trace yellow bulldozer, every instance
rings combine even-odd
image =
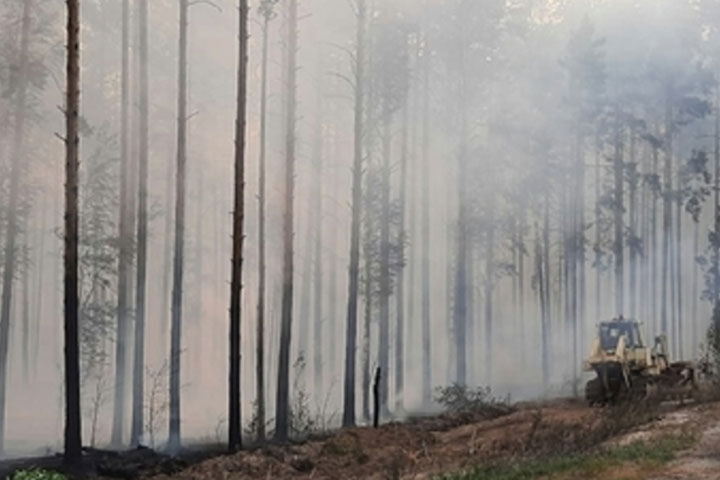
[[[593,342],[588,359],[584,363],[584,370],[597,375],[586,383],[585,397],[590,406],[599,406],[629,400],[635,400],[651,397],[661,400],[669,398],[685,399],[696,390],[695,369],[691,362],[671,362],[666,337],[662,335],[656,337],[652,348],[645,345],[641,335],[640,322],[621,317],[598,324],[597,336]]]

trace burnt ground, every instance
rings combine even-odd
[[[186,452],[178,458],[170,458],[145,449],[121,453],[87,451],[86,474],[93,478],[138,478],[195,480],[212,479],[429,479],[438,474],[458,471],[481,464],[502,462],[520,458],[559,455],[608,444],[642,440],[673,431],[691,429],[698,434],[698,441],[690,451],[684,452],[661,471],[653,471],[651,476],[633,476],[617,478],[651,478],[655,480],[707,480],[720,478],[720,402],[686,406],[670,405],[658,406],[640,405],[611,408],[589,408],[582,402],[571,400],[521,405],[497,418],[484,418],[484,414],[457,414],[413,420],[402,424],[389,424],[377,429],[357,428],[338,431],[322,439],[311,440],[302,444],[265,447],[232,455],[222,454],[215,449]],[[18,468],[32,467],[59,468],[59,456],[22,461],[4,462],[0,467],[0,479]]]

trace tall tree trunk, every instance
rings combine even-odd
[[[684,358],[684,350],[685,336],[683,320],[683,273],[681,245],[682,239],[682,203],[676,204],[676,239],[675,243],[676,259],[676,279],[677,301],[677,334],[678,358]]]
[[[614,173],[614,204],[613,208],[614,216],[614,246],[613,251],[615,259],[615,315],[623,315],[624,305],[624,226],[623,218],[624,214],[624,183],[623,172],[624,168],[623,157],[623,149],[622,128],[620,124],[619,112],[616,110],[616,123],[615,130],[613,167]]]
[[[315,220],[314,234],[313,299],[313,359],[314,393],[317,401],[322,405],[323,381],[323,355],[325,354],[322,331],[324,322],[323,313],[323,257],[322,253],[323,229],[323,197],[324,193],[323,170],[323,133],[322,94],[318,91],[318,114],[314,158],[314,175],[315,180],[314,193],[314,204],[313,208]]]
[[[535,247],[534,251],[535,257],[535,274],[537,279],[538,291],[538,295],[540,307],[541,329],[541,366],[543,385],[549,385],[549,326],[548,322],[549,318],[547,304],[546,302],[547,298],[545,289],[546,283],[544,278],[547,270],[543,268],[544,264],[540,238],[540,228],[536,223],[535,228]]]
[[[170,452],[175,453],[179,450],[181,442],[180,418],[181,412],[180,398],[182,307],[182,296],[184,265],[184,252],[186,184],[187,80],[187,36],[189,0],[179,0],[180,9],[179,14],[179,53],[178,78],[177,148],[175,222],[175,237],[171,315],[170,385],[169,433],[168,448]]]
[[[264,442],[266,434],[265,429],[265,308],[266,284],[266,261],[265,238],[266,221],[265,217],[266,203],[266,170],[267,104],[268,62],[268,48],[269,22],[273,15],[272,10],[263,11],[261,75],[261,92],[259,178],[258,211],[258,288],[256,330],[256,398],[257,438],[258,442]]]
[[[30,285],[31,267],[29,260],[22,268],[22,330],[21,334],[22,354],[22,364],[23,380],[27,383],[29,379],[30,365],[30,358],[29,354],[31,338],[31,323],[29,292]],[[25,224],[23,228],[24,236],[27,245],[30,245],[30,241],[28,227],[29,222],[27,215],[24,219]]]
[[[9,353],[9,344],[12,298],[17,262],[17,243],[19,232],[19,224],[18,211],[21,200],[21,182],[25,126],[27,111],[27,99],[29,55],[29,40],[31,32],[31,14],[33,7],[32,0],[24,0],[21,30],[17,91],[15,92],[14,113],[14,132],[10,162],[8,205],[7,210],[5,248],[3,255],[2,295],[0,301],[0,456],[5,452],[6,397],[7,393]]]
[[[467,209],[467,137],[467,114],[464,108],[462,114],[461,143],[458,158],[457,184],[458,212],[456,229],[457,235],[456,239],[457,245],[455,280],[455,292],[453,306],[453,315],[456,363],[455,379],[458,384],[465,385],[467,381],[466,354],[467,303],[468,285],[468,241],[467,222],[468,218]]]
[[[139,78],[139,165],[137,233],[136,303],[133,375],[133,413],[131,435],[131,446],[139,445],[143,432],[144,422],[144,359],[146,295],[147,246],[148,214],[148,175],[149,129],[148,79],[148,0],[139,0],[139,61],[140,65]]]
[[[552,371],[552,367],[549,357],[552,346],[552,326],[551,322],[552,308],[552,298],[550,278],[551,273],[550,252],[550,203],[549,192],[545,193],[543,212],[543,225],[542,229],[543,243],[542,251],[543,259],[542,265],[544,268],[542,278],[543,283],[545,311],[544,332],[546,332],[545,349],[546,354],[544,360],[547,364],[544,367],[544,376],[547,377],[544,385],[548,386]]]
[[[79,34],[80,29],[79,0],[67,0],[67,92],[65,113],[66,121],[66,179],[65,190],[66,212],[65,218],[64,261],[64,300],[65,314],[64,325],[65,403],[65,428],[64,441],[65,445],[64,462],[68,465],[78,465],[82,460],[80,392],[78,309],[78,179],[79,161],[78,157],[79,141],[78,130],[79,108],[79,67],[80,63]]]
[[[159,330],[163,335],[162,339],[167,335],[170,329],[170,305],[171,285],[173,262],[173,205],[175,200],[174,195],[174,158],[168,157],[166,172],[164,226],[164,241],[163,273],[160,312],[161,325]]]
[[[289,7],[288,29],[287,74],[286,85],[288,92],[286,127],[285,203],[284,209],[283,230],[284,237],[283,248],[283,286],[280,343],[277,396],[276,405],[276,422],[275,437],[277,441],[283,442],[288,439],[289,421],[289,379],[293,297],[293,277],[294,273],[293,254],[294,195],[295,183],[295,151],[296,107],[297,31],[297,0],[290,0]]]
[[[373,302],[373,297],[372,290],[375,286],[372,277],[372,262],[371,257],[368,253],[369,248],[365,247],[365,263],[364,267],[365,271],[364,286],[365,297],[364,298],[363,338],[362,351],[363,355],[362,362],[362,407],[363,421],[370,421],[370,386],[371,382],[370,359],[370,346],[371,325]],[[365,238],[367,246],[370,242],[369,238],[372,234],[366,226]],[[369,198],[367,192],[364,197]],[[369,211],[368,207],[365,212]]]
[[[485,385],[492,385],[494,331],[493,306],[493,298],[495,267],[495,226],[494,205],[491,201],[488,207],[489,212],[485,257],[486,262],[485,269],[485,363]]]
[[[720,330],[720,243],[717,239],[718,234],[720,234],[720,82],[716,82],[715,115],[715,130],[714,135],[715,139],[714,160],[714,217],[713,228],[715,236],[715,241],[711,242],[712,248],[712,278],[713,282],[711,291],[713,314],[712,318],[716,336]]]
[[[362,202],[363,150],[362,146],[364,138],[365,64],[366,0],[357,0],[357,24],[355,66],[354,130],[354,149],[352,175],[352,204],[350,246],[347,319],[345,353],[344,387],[343,394],[343,426],[347,427],[355,424],[355,382],[356,358],[358,297],[360,238],[360,229]]]
[[[596,139],[595,146],[595,206],[594,210],[595,234],[595,267],[596,271],[595,280],[595,302],[596,323],[600,322],[602,318],[602,269],[601,230],[600,226],[601,216],[601,199],[600,190],[602,179],[600,161],[601,156],[600,151],[599,139]]]
[[[248,0],[239,0],[238,54],[237,87],[237,106],[235,130],[235,177],[234,181],[235,191],[233,219],[233,251],[231,285],[230,322],[229,435],[229,451],[234,452],[241,448],[242,440],[241,393],[241,306],[244,224],[245,152],[246,130],[248,40]]]
[[[628,166],[629,198],[629,235],[630,241],[629,250],[630,272],[629,298],[630,302],[630,318],[636,318],[638,293],[637,290],[637,279],[638,271],[637,267],[638,259],[637,230],[637,192],[639,179],[638,166],[636,161],[635,142],[635,133],[631,128],[630,135],[630,162]]]
[[[699,221],[695,221],[693,225],[693,253],[692,262],[693,266],[692,271],[692,305],[690,322],[691,334],[691,355],[695,355],[698,348],[698,337],[697,333],[698,319],[698,302],[700,294],[699,289],[698,268],[697,259],[699,255]]]
[[[381,198],[380,236],[379,319],[379,343],[378,347],[379,367],[383,373],[380,379],[380,403],[383,417],[388,415],[389,378],[389,301],[392,291],[390,265],[390,210],[391,170],[391,136],[392,114],[386,110],[382,115],[383,128],[382,137]]]
[[[129,127],[129,51],[130,6],[129,0],[123,0],[122,6],[121,99],[121,122],[120,145],[121,153],[120,168],[119,244],[118,267],[118,297],[115,354],[114,400],[113,405],[113,417],[111,439],[111,444],[116,447],[120,447],[123,443],[123,432],[125,425],[126,372],[127,354],[127,344],[130,302],[130,289],[129,284],[132,259],[132,226],[129,220],[130,215],[129,208],[130,184]]]
[[[46,256],[45,245],[47,229],[47,201],[45,196],[41,200],[40,214],[41,214],[39,239],[37,250],[37,269],[35,297],[34,302],[36,306],[34,325],[32,351],[32,372],[34,376],[37,372],[39,351],[40,327],[43,323],[45,291],[45,262]]]
[[[422,214],[421,235],[422,243],[421,250],[422,272],[422,399],[423,405],[428,405],[432,399],[431,343],[430,264],[430,168],[429,163],[430,151],[430,129],[429,125],[430,107],[430,86],[429,82],[430,70],[430,58],[429,51],[425,50],[424,55],[423,110],[422,165]]]
[[[395,408],[399,411],[403,410],[404,361],[405,355],[404,349],[405,323],[404,313],[405,297],[404,266],[400,266],[397,270],[396,275],[397,288],[396,293],[396,321],[395,344]],[[405,246],[406,242],[405,217],[407,191],[408,163],[408,107],[406,103],[403,108],[402,125],[402,147],[401,152],[399,206],[400,219],[399,223],[398,242],[402,259],[404,259],[406,250]]]
[[[667,300],[671,250],[670,250],[672,227],[671,196],[672,182],[672,113],[670,99],[666,98],[666,105],[665,146],[664,144],[665,154],[663,181],[663,222],[662,229],[663,235],[662,258],[662,270],[661,289],[659,298],[661,305],[661,333],[667,335],[669,317],[667,309]]]
[[[656,192],[651,192],[651,199],[650,228],[650,241],[651,263],[650,267],[651,273],[651,293],[650,297],[651,305],[650,312],[654,325],[656,334],[659,331],[664,332],[663,328],[658,326],[658,314],[657,310],[658,302],[658,237],[657,233],[658,227],[658,215],[657,208],[658,204]],[[652,169],[651,174],[654,176],[658,174],[659,161],[658,148],[653,145],[652,158]]]

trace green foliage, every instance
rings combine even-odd
[[[39,469],[32,469],[28,470],[21,470],[14,473],[8,480],[67,480],[68,477],[60,473],[47,470]]]
[[[86,377],[97,374],[107,362],[106,341],[113,332],[116,309],[117,245],[116,222],[118,203],[118,171],[117,142],[114,136],[101,127],[85,140],[91,153],[83,164],[81,172],[81,192],[80,205],[81,213],[79,257],[80,263],[80,338],[82,370]]]
[[[517,461],[509,464],[481,466],[462,473],[441,476],[436,480],[527,480],[562,474],[572,474],[580,478],[592,478],[612,467],[628,463],[632,463],[651,468],[663,465],[673,460],[677,452],[691,447],[697,440],[695,436],[690,434],[680,434],[678,435],[669,435],[650,441],[635,442],[628,445],[602,449],[592,452],[553,456],[545,458]]]

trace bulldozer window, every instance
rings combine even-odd
[[[601,346],[603,350],[616,350],[620,336],[626,336],[626,346],[630,348],[641,347],[642,343],[639,333],[635,324],[627,322],[613,322],[600,325],[600,332]]]

